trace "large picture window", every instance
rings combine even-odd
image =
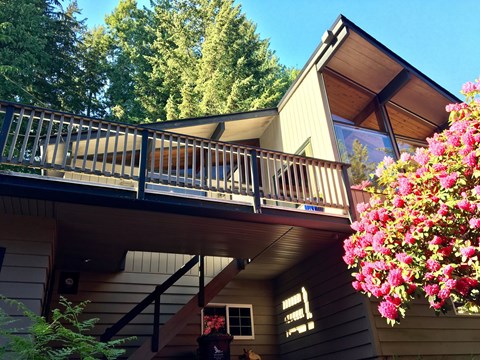
[[[349,173],[351,185],[356,185],[361,183],[362,181],[371,180],[370,174],[374,173],[376,168],[377,164],[383,160],[385,156],[395,157],[393,147],[389,137],[385,134],[375,131],[338,123],[335,123],[334,126],[339,150],[342,161],[350,164]]]
[[[221,332],[230,334],[236,339],[254,339],[253,309],[251,304],[210,304],[202,310],[202,333],[204,333],[209,319],[223,317],[226,326],[219,330]]]

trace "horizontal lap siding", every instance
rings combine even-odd
[[[295,153],[305,142],[310,137],[313,151],[312,156],[323,159],[335,160],[334,152],[332,144],[334,137],[331,137],[332,133],[327,120],[327,110],[323,104],[321,91],[318,76],[315,67],[312,67],[306,76],[287,102],[279,112],[279,118],[272,122],[260,139],[260,146],[263,148],[291,153]]]
[[[480,355],[480,316],[458,316],[451,312],[446,315],[436,316],[433,310],[428,308],[426,300],[420,299],[415,301],[411,307],[406,313],[406,318],[402,320],[400,324],[393,327],[389,326],[379,313],[377,307],[379,302],[371,300],[371,305],[382,353],[387,358],[415,359],[419,358],[426,359],[471,359],[476,355]]]
[[[273,288],[271,282],[262,281],[233,280],[215,297],[211,303],[224,304],[253,304],[253,310],[255,339],[251,340],[233,340],[231,344],[231,359],[238,359],[238,356],[243,354],[243,348],[252,349],[262,357],[262,360],[272,360],[279,359],[279,355],[277,341],[276,318],[273,299]],[[201,320],[199,316],[194,316],[187,327],[162,351],[156,359],[195,359],[196,350],[198,346],[196,340],[200,334],[201,328]]]
[[[55,222],[49,218],[7,215],[3,214],[0,217],[0,246],[7,248],[0,274],[0,294],[12,299],[18,300],[22,302],[35,313],[40,314],[42,309],[54,252],[55,232]],[[7,310],[13,314],[18,314],[18,310],[11,309]]]
[[[369,359],[376,358],[369,325],[368,310],[362,297],[354,291],[351,285],[352,278],[341,258],[341,248],[339,243],[336,249],[332,249],[316,255],[291,269],[276,279],[276,312],[279,325],[278,339],[280,345],[281,359],[289,360],[312,359]],[[307,291],[310,311],[313,315],[311,321],[303,318],[287,324],[284,317],[298,309],[305,307],[301,304],[284,309],[281,302],[301,292],[302,286]],[[314,328],[301,333],[295,332],[287,337],[286,332],[292,328],[308,322],[314,321]]]
[[[78,294],[64,296],[74,303],[86,300],[92,301],[87,306],[84,312],[83,318],[99,318],[92,334],[98,336],[115,323],[154,290],[155,286],[161,284],[183,265],[191,259],[191,255],[158,253],[132,251],[127,254],[125,261],[125,271],[116,273],[103,273],[81,272],[79,276],[79,283]],[[161,296],[160,317],[160,323],[163,324],[169,319],[198,292],[198,268],[196,266],[179,280]],[[137,336],[135,340],[129,342],[124,346],[130,354],[152,335],[153,309],[153,303],[138,316],[119,333],[120,336]],[[229,263],[232,259],[213,257],[205,257],[205,283],[207,283]],[[54,290],[52,309],[58,306],[58,280]],[[199,335],[200,323],[198,319],[194,340]]]

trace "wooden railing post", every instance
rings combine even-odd
[[[342,177],[344,182],[345,188],[346,193],[349,205],[349,218],[352,223],[355,219],[355,214],[354,203],[352,194],[351,189],[348,173],[348,169],[349,165],[345,164],[341,164],[342,170]]]
[[[260,177],[258,168],[257,157],[257,151],[254,149],[251,150],[252,184],[254,199],[254,210],[257,214],[261,212],[261,205],[260,182]]]
[[[149,133],[147,129],[143,129],[142,132],[142,138],[140,151],[139,168],[138,188],[137,191],[137,199],[144,199],[145,192],[146,176],[147,167],[148,147],[148,137]]]
[[[0,132],[0,162],[3,162],[3,156],[4,150],[7,140],[9,131],[13,120],[14,108],[13,106],[8,106],[5,115],[1,131]]]

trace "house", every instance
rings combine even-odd
[[[446,104],[459,100],[341,15],[322,37],[322,41],[276,108],[143,125],[123,124],[13,103],[0,102],[0,112],[4,113],[0,136],[0,163],[16,166],[0,173],[0,293],[21,300],[38,313],[48,314],[63,294],[73,301],[91,300],[85,316],[100,318],[94,334],[108,339],[119,320],[136,307],[140,315],[128,320],[118,334],[138,336],[127,348],[130,359],[195,359],[196,339],[202,332],[201,312],[226,316],[228,331],[236,336],[232,343],[232,359],[243,353],[243,348],[251,348],[264,359],[462,359],[480,353],[480,323],[476,317],[451,314],[437,318],[424,301],[417,301],[402,324],[391,329],[379,315],[375,301],[356,293],[351,286],[351,276],[341,259],[343,239],[351,234],[350,223],[356,217],[355,204],[366,196],[350,186],[362,181],[385,154],[395,156],[425,142],[425,138],[447,126]]]

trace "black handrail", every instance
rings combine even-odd
[[[129,312],[122,317],[119,321],[112,326],[106,329],[104,333],[100,337],[100,341],[107,342],[132,320],[144,310],[153,302],[155,302],[154,309],[154,315],[152,341],[152,352],[157,352],[159,344],[159,335],[160,297],[163,293],[195,266],[200,260],[201,256],[196,255],[192,258],[164,282],[160,285],[156,286],[155,290],[147,296]]]

